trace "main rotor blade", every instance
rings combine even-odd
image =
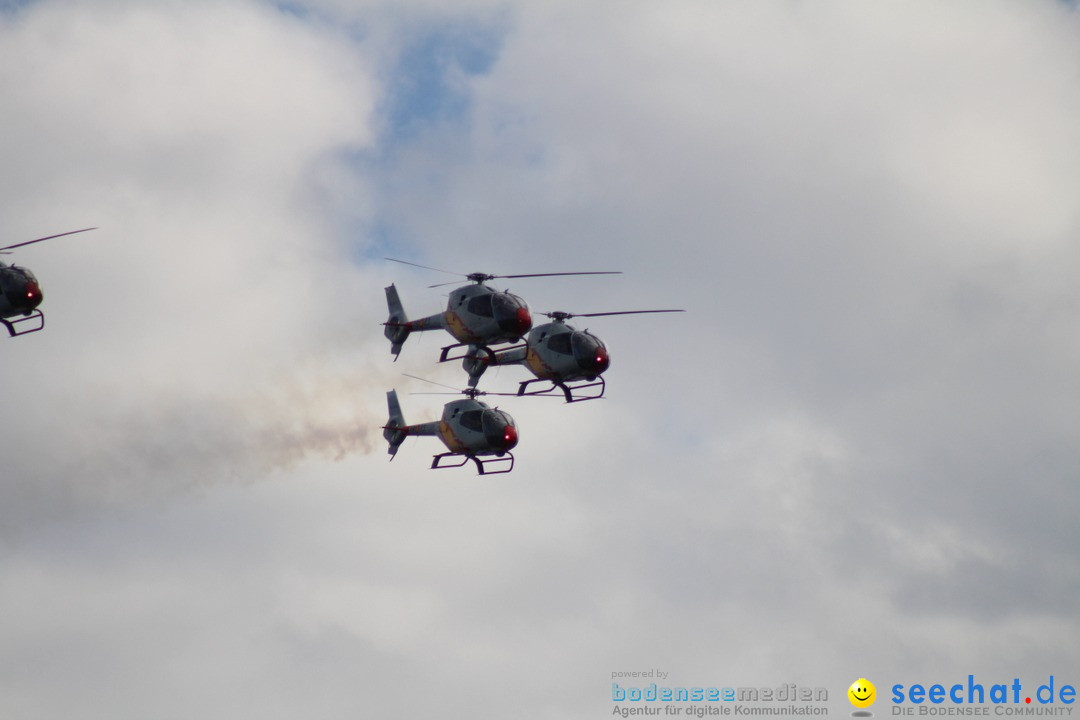
[[[393,258],[385,257],[386,260],[419,268],[426,269],[447,274],[457,275],[471,281],[481,283],[495,279],[510,279],[559,276],[588,275],[599,275],[622,274],[620,271],[561,272],[499,275],[482,273],[460,273]],[[453,284],[451,281],[427,286],[432,289]]]
[[[410,392],[409,395],[435,395],[440,396],[449,395],[486,396],[524,397],[516,393],[510,392],[483,391],[472,389],[468,390],[463,390],[455,392],[439,392],[435,391],[421,392]],[[538,394],[534,397],[549,397],[559,399],[564,397],[560,395],[540,395]]]
[[[565,319],[576,317],[593,317],[634,314],[669,313],[682,312],[686,311],[682,309],[660,309],[658,310],[647,310],[619,311],[592,313],[564,313],[556,311],[548,313],[540,313],[546,316],[554,318],[559,317]]]
[[[590,313],[576,314],[575,317],[593,317],[619,315],[636,314],[666,313],[683,312],[686,310],[683,309],[662,309],[658,310],[646,310],[624,311],[618,311],[594,313]]]
[[[501,278],[513,279],[520,278],[558,276],[585,275],[599,275],[622,274],[622,271],[589,271],[585,272],[566,272],[544,273],[523,274],[501,275],[495,275],[491,276],[492,279]]]
[[[407,261],[387,257],[383,259],[416,267],[435,271],[464,277],[465,274],[427,266]]]
[[[541,277],[582,275],[599,275],[622,274],[621,271],[590,271],[586,272],[565,272],[543,273],[519,274],[500,275],[479,273],[470,274],[465,276],[468,280],[481,283],[491,280],[498,279],[511,279]],[[450,282],[427,286],[430,288],[436,288],[454,284]]]
[[[0,248],[0,250],[8,250],[36,243],[55,238],[97,229],[96,227],[92,227],[53,235],[15,244]]]
[[[462,395],[464,391],[414,391],[407,394],[412,395],[425,395],[448,396],[455,396]]]
[[[453,386],[446,384],[434,381],[417,376],[406,373],[402,373],[407,377],[442,387],[450,389],[455,391],[455,394],[460,394],[461,391]]]

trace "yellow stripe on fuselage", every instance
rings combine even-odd
[[[441,440],[451,452],[462,453],[467,451],[466,447],[457,437],[453,432],[450,423],[440,420],[438,428],[438,433]]]
[[[448,310],[446,313],[446,328],[451,335],[461,343],[471,344],[479,342],[479,338],[469,330],[458,314],[454,311]]]
[[[529,347],[526,354],[525,361],[526,366],[538,377],[544,379],[552,379],[555,375],[554,371],[547,365],[542,360],[539,354],[533,347]]]

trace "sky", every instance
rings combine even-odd
[[[1079,682],[1080,288],[1080,18],[1074,5],[1048,0],[879,3],[774,0],[582,2],[374,0],[34,0],[0,5],[0,204],[4,245],[89,226],[97,230],[23,248],[5,259],[33,269],[44,290],[45,331],[0,342],[0,712],[19,718],[445,717],[596,718],[612,716],[612,673],[661,669],[675,686],[826,686],[831,716],[849,714],[846,687],[862,676],[878,684],[880,717],[892,684]],[[450,276],[385,261],[387,256],[464,274],[621,270],[622,276],[497,280],[540,312],[686,308],[682,315],[573,319],[605,339],[613,356],[605,400],[572,404],[499,398],[521,429],[513,473],[479,478],[472,469],[429,471],[434,438],[409,439],[390,464],[381,435],[387,389],[396,388],[410,423],[436,419],[445,401],[405,373],[463,386],[461,368],[434,362],[449,336],[412,336],[395,364],[383,334],[386,286],[394,282],[411,317],[442,310]],[[484,389],[513,392],[525,371],[510,366],[484,376]]]

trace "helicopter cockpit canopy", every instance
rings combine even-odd
[[[494,319],[501,330],[509,335],[520,337],[529,331],[532,324],[532,319],[525,301],[521,298],[508,292],[490,292],[473,297],[468,303],[467,308],[469,312],[479,316]]]
[[[492,307],[495,318],[499,326],[503,331],[520,337],[527,333],[532,325],[532,319],[525,301],[521,298],[508,292],[492,294]]]
[[[461,414],[460,419],[461,425],[470,430],[483,433],[488,443],[493,447],[503,451],[512,449],[517,443],[518,437],[514,421],[508,413],[498,409],[485,408],[466,411]]]
[[[610,359],[605,345],[599,338],[586,331],[575,331],[558,333],[549,337],[547,345],[550,350],[565,355],[572,355],[580,368],[585,371],[597,375],[602,373],[610,366]]]
[[[37,279],[29,269],[12,265],[4,267],[0,273],[0,291],[14,304],[31,309],[37,306],[42,301],[42,294]]]
[[[600,339],[586,331],[575,331],[572,335],[571,343],[573,354],[580,367],[594,373],[599,374],[603,373],[610,365],[610,359],[605,345]]]
[[[498,409],[483,410],[483,426],[486,439],[493,446],[505,450],[509,450],[516,446],[519,439],[514,421],[508,413]]]

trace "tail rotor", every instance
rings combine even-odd
[[[388,411],[389,416],[387,424],[383,426],[383,435],[388,443],[388,453],[392,460],[400,446],[408,435],[405,430],[407,426],[397,397],[396,390],[392,390],[387,393]]]
[[[391,343],[391,351],[396,360],[401,351],[403,345],[411,331],[406,314],[397,292],[395,285],[391,285],[385,288],[388,308],[388,319],[384,326],[384,334]]]

